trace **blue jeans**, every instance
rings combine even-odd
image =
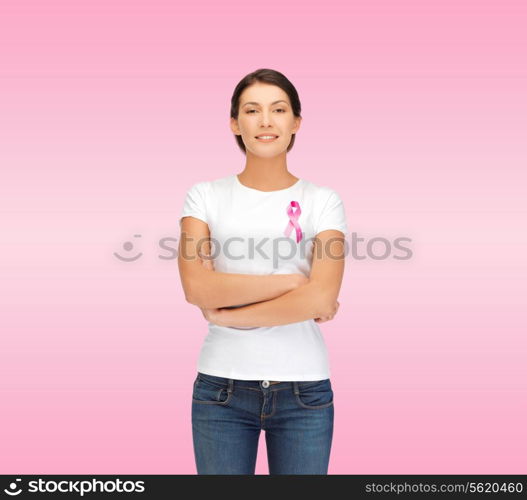
[[[195,459],[198,474],[255,474],[255,469],[258,445],[261,430],[265,430],[269,474],[327,474],[333,432],[334,410],[333,394],[330,379],[315,381],[289,381],[273,382],[269,385],[268,381],[231,379],[205,374],[198,372],[193,388],[192,401],[192,428]]]

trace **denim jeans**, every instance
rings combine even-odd
[[[195,459],[198,474],[255,474],[255,469],[258,445],[261,430],[265,430],[269,474],[327,474],[333,432],[334,412],[333,394],[330,379],[314,381],[284,381],[270,383],[259,380],[242,380],[219,377],[198,372],[193,388],[192,401],[192,428]]]

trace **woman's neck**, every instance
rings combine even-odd
[[[239,174],[237,174],[239,181],[244,185],[251,188],[266,191],[285,189],[295,184],[299,179],[287,171],[287,167],[252,166],[250,167],[246,165],[245,169]]]

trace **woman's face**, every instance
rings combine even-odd
[[[286,151],[291,139],[292,134],[296,133],[300,126],[301,118],[294,116],[288,95],[279,87],[271,84],[257,82],[245,88],[240,97],[238,120],[231,118],[231,130],[237,135],[241,135],[247,151],[261,157],[273,157]],[[255,137],[266,134],[278,136],[279,138],[266,142]]]

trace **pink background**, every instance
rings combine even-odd
[[[377,259],[348,257],[337,317],[321,325],[330,353],[335,401],[335,429],[330,466],[331,474],[438,473],[527,473],[526,280],[527,39],[524,1],[461,1],[265,2],[265,8],[245,2],[46,2],[4,1],[0,18],[0,309],[0,472],[6,474],[89,473],[195,474],[190,421],[190,401],[196,361],[207,327],[199,309],[185,302],[177,269],[178,218],[186,191],[193,183],[241,172],[245,163],[228,126],[230,97],[240,78],[261,66],[280,70],[296,85],[303,107],[303,123],[287,165],[292,174],[336,189],[345,201],[349,229],[365,240],[358,245],[362,256],[371,237],[411,237],[412,259]],[[125,241],[133,241],[139,260],[125,264],[114,257]],[[268,473],[263,432],[256,473]],[[158,240],[172,237],[165,251]]]

